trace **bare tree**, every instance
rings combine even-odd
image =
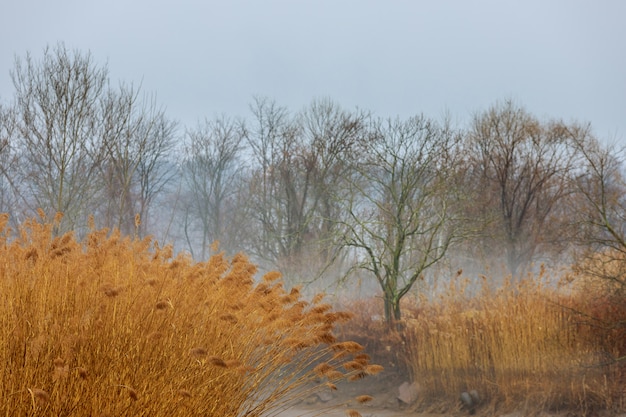
[[[262,239],[254,246],[255,253],[297,281],[312,281],[316,279],[319,271],[327,267],[337,253],[332,240],[336,234],[337,216],[341,214],[337,202],[338,189],[345,188],[346,173],[352,163],[358,142],[362,139],[367,114],[359,112],[347,112],[329,100],[317,100],[300,113],[291,118],[284,109],[264,99],[257,99],[253,108],[256,121],[247,137],[255,163],[251,172],[250,191],[251,199]]]
[[[142,221],[137,230],[140,237],[146,235],[148,230],[155,231],[160,220],[156,212],[154,203],[160,195],[165,194],[178,174],[178,168],[173,158],[173,152],[176,146],[176,138],[178,126],[178,122],[168,118],[163,110],[150,105],[150,111],[147,118],[140,124],[139,137],[147,138],[146,145],[140,155],[137,170],[138,196],[138,204],[137,213]]]
[[[626,150],[611,144],[603,145],[586,131],[572,131],[574,149],[581,157],[582,163],[572,181],[577,192],[576,198],[571,200],[571,217],[577,231],[577,241],[581,250],[577,255],[577,268],[586,274],[606,282],[626,295],[626,182],[625,172]]]
[[[264,98],[256,97],[251,107],[254,119],[252,128],[247,129],[246,140],[251,150],[251,159],[252,165],[249,178],[249,204],[251,213],[255,217],[253,224],[256,228],[251,232],[256,238],[247,242],[249,252],[261,260],[265,259],[271,261],[279,258],[282,251],[280,240],[282,225],[282,218],[279,203],[278,177],[276,168],[282,159],[281,145],[289,135],[290,125],[290,118],[286,109],[277,105],[274,101]]]
[[[103,128],[102,132],[105,148],[105,158],[100,165],[100,171],[104,184],[103,196],[104,218],[107,226],[119,228],[125,235],[137,232],[141,235],[145,234],[148,208],[155,194],[169,181],[170,171],[166,175],[158,170],[166,170],[163,165],[173,148],[176,123],[168,120],[153,98],[142,102],[138,101],[139,91],[131,87],[121,86],[118,92],[110,88],[102,101]],[[142,220],[136,231],[135,215],[139,215]]]
[[[20,191],[32,210],[42,208],[48,215],[53,216],[60,212],[64,214],[63,222],[59,226],[60,230],[67,230],[76,225],[77,221],[86,219],[87,205],[98,190],[97,168],[102,158],[102,142],[99,134],[101,121],[99,110],[99,101],[104,91],[108,69],[95,67],[90,54],[71,53],[61,44],[53,49],[45,48],[43,59],[37,62],[28,54],[24,62],[18,59],[11,74],[15,90],[15,106],[19,152],[22,159],[19,176],[27,188]]]
[[[514,276],[519,276],[522,268],[526,268],[538,253],[548,254],[561,249],[561,243],[568,240],[556,235],[562,231],[558,226],[557,206],[569,192],[568,179],[574,164],[574,155],[568,145],[571,135],[566,126],[558,122],[541,123],[511,101],[506,101],[475,117],[472,127],[468,134],[468,153],[474,174],[473,181],[477,191],[477,197],[483,204],[486,219],[490,224],[484,241],[495,254],[502,246],[509,271]]]
[[[366,126],[370,117],[367,112],[356,112],[352,113],[342,110],[338,105],[327,99],[314,101],[299,115],[298,122],[302,128],[303,144],[301,151],[304,162],[306,183],[305,191],[310,192],[312,201],[309,208],[309,213],[304,216],[310,219],[309,231],[315,233],[317,240],[323,242],[323,257],[328,258],[339,249],[333,245],[339,222],[343,220],[341,200],[348,196],[348,180],[360,158],[367,135]]]
[[[15,149],[16,125],[15,114],[13,108],[4,106],[0,103],[0,211],[11,214],[14,221],[17,214],[18,198],[16,193],[17,185],[13,182],[18,168],[18,160]]]
[[[606,344],[607,348],[603,360],[603,366],[626,362],[624,350],[614,349],[615,341],[626,341],[626,322],[622,313],[626,300],[626,148],[609,143],[603,144],[595,138],[588,128],[571,129],[572,145],[581,162],[572,179],[572,184],[576,192],[571,199],[569,216],[577,232],[578,249],[575,253],[573,268],[576,285],[586,294],[589,305],[582,304],[572,311],[576,316],[576,325],[590,328],[596,343]]]
[[[183,176],[187,198],[184,210],[184,226],[187,243],[192,256],[201,259],[206,259],[209,245],[219,240],[221,248],[231,253],[241,248],[237,242],[241,233],[237,230],[241,224],[237,214],[238,207],[235,201],[243,172],[243,162],[241,161],[242,143],[245,133],[243,125],[225,117],[207,120],[194,130],[188,130],[186,134],[187,140],[183,165]],[[192,228],[200,233],[199,254],[193,249],[196,245],[192,235]],[[195,227],[197,223],[201,227]]]
[[[115,227],[126,234],[132,234],[134,230],[134,208],[132,192],[140,152],[143,144],[136,138],[138,126],[135,115],[137,104],[137,95],[132,88],[121,87],[119,92],[109,89],[102,100],[102,109],[103,119],[102,134],[104,141],[106,157],[100,166],[100,174],[104,183],[100,216],[105,226],[110,227]]]
[[[360,111],[346,111],[329,99],[319,99],[314,101],[296,116],[294,122],[297,128],[297,145],[288,164],[282,164],[281,168],[289,209],[289,235],[293,237],[291,244],[291,251],[282,260],[282,267],[289,271],[302,282],[312,283],[321,279],[323,274],[330,274],[333,270],[341,269],[344,252],[338,240],[340,236],[340,225],[346,218],[340,201],[348,196],[348,180],[358,161],[367,134],[366,125],[370,117],[368,113]],[[318,286],[330,285],[336,282],[339,277],[336,271]]]
[[[389,325],[401,318],[400,301],[427,270],[443,258],[452,243],[460,237],[460,230],[449,206],[449,193],[455,192],[447,180],[455,165],[455,148],[458,142],[458,136],[449,130],[423,117],[414,117],[405,121],[397,120],[378,121],[373,128],[371,139],[367,146],[365,157],[352,181],[352,197],[347,203],[346,211],[350,216],[350,221],[346,223],[345,245],[356,250],[360,260],[356,267],[369,271],[375,277],[383,292],[385,317]]]

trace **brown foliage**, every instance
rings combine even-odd
[[[0,367],[0,414],[53,416],[118,415],[182,416],[194,415],[231,416],[237,415],[258,416],[285,405],[289,400],[310,393],[311,389],[328,389],[326,382],[348,379],[363,372],[354,365],[340,373],[343,363],[356,363],[365,368],[370,365],[357,343],[336,343],[332,331],[335,324],[344,320],[346,315],[331,311],[327,305],[307,303],[297,290],[289,292],[284,289],[278,273],[269,274],[259,281],[255,279],[256,268],[241,254],[230,260],[219,254],[202,263],[195,263],[183,255],[173,257],[171,246],[161,247],[150,239],[131,239],[106,230],[94,230],[82,241],[77,241],[72,233],[53,238],[52,225],[29,221],[15,234],[4,225],[0,232],[0,360],[6,366]],[[311,387],[310,382],[320,378],[325,382]]]
[[[466,282],[453,282],[447,292],[437,300],[429,301],[423,300],[419,314],[408,322],[406,331],[410,356],[409,364],[415,381],[419,381],[425,402],[442,400],[455,401],[462,391],[476,390],[495,407],[511,410],[523,406],[534,412],[542,409],[561,410],[575,410],[585,415],[598,408],[617,410],[626,408],[626,393],[623,389],[626,378],[625,362],[616,359],[624,356],[624,328],[611,330],[593,325],[591,317],[604,317],[607,323],[626,323],[626,308],[615,309],[601,296],[596,297],[589,291],[580,292],[570,286],[559,288],[542,272],[537,276],[528,276],[524,281],[506,286],[495,291],[489,288],[488,280],[484,278],[482,293],[472,297],[466,290]]]

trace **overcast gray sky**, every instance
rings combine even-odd
[[[63,41],[68,48],[91,52],[98,64],[108,63],[111,79],[142,84],[144,92],[155,92],[170,116],[191,127],[200,119],[221,114],[248,117],[248,106],[254,95],[268,96],[295,112],[317,97],[330,97],[344,107],[368,109],[380,116],[407,116],[419,113],[440,118],[447,110],[458,123],[465,124],[474,112],[485,109],[498,100],[512,98],[539,117],[590,122],[598,136],[626,143],[626,1],[616,0],[494,0],[380,1],[362,0],[225,0],[221,1],[163,0],[0,0],[0,101],[7,103],[14,91],[9,76],[16,56],[25,56],[27,51],[40,58],[44,47]]]

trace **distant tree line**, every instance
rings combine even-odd
[[[252,98],[249,118],[242,120],[221,116],[187,128],[170,119],[154,98],[131,84],[112,84],[106,66],[97,65],[89,52],[69,51],[62,44],[44,50],[43,57],[16,59],[11,75],[14,87],[12,98],[0,104],[0,211],[9,213],[15,224],[42,211],[49,217],[64,214],[56,232],[86,233],[91,216],[97,227],[119,228],[123,233],[140,237],[152,235],[190,253],[196,260],[206,260],[217,247],[230,255],[243,251],[264,269],[279,269],[289,283],[343,282],[348,288],[357,275],[373,280],[382,292],[389,321],[400,318],[400,300],[424,277],[441,266],[479,268],[501,266],[514,277],[520,277],[537,263],[570,263],[592,253],[609,250],[622,255],[626,250],[624,151],[596,139],[589,125],[539,119],[509,99],[477,113],[468,126],[456,127],[447,120],[432,120],[420,114],[406,119],[382,119],[364,110],[346,110],[330,99],[318,99],[295,113],[266,97]]]

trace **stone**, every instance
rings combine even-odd
[[[475,404],[474,403],[471,396],[468,392],[462,392],[460,396],[461,401],[466,408],[473,408]]]
[[[325,403],[333,399],[334,397],[332,393],[329,391],[325,390],[317,393],[316,394],[320,401]]]
[[[474,405],[478,405],[481,403],[481,399],[479,393],[476,391],[478,390],[470,390],[469,393]]]
[[[412,404],[418,399],[419,391],[419,385],[415,382],[411,383],[407,382],[403,382],[398,389],[399,390],[399,394],[397,398],[401,403],[408,405]]]

